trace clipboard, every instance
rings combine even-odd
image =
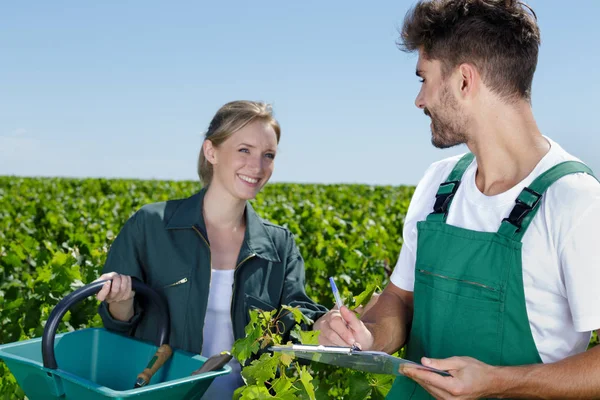
[[[374,351],[363,351],[349,347],[345,347],[314,345],[287,345],[283,346],[272,346],[267,349],[271,351],[285,353],[297,358],[334,365],[341,367],[377,374],[402,375],[399,371],[400,365],[409,364],[415,367],[431,371],[443,376],[452,376],[448,372],[422,365],[422,364],[401,358],[392,356],[384,352]]]

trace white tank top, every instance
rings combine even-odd
[[[212,269],[212,273],[206,314],[204,322],[202,356],[209,357],[224,351],[230,351],[234,342],[232,324],[230,312],[234,277],[234,270],[218,270]],[[241,366],[234,357],[229,364],[233,370],[230,374],[215,378],[202,399],[231,399],[235,390],[244,384],[241,375]]]

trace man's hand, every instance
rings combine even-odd
[[[334,309],[316,321],[313,330],[320,330],[319,343],[323,345],[346,346],[358,345],[362,350],[371,350],[382,351],[392,354],[402,346],[406,339],[409,325],[412,317],[413,293],[401,289],[390,282],[379,297],[377,296],[376,301],[371,300],[361,315],[360,320],[351,311],[344,307],[340,310]]]
[[[443,400],[450,399],[470,400],[488,397],[494,393],[493,386],[495,373],[498,367],[491,366],[469,357],[452,357],[447,359],[434,359],[422,358],[421,363],[426,366],[450,372],[451,377],[445,377],[430,371],[407,365],[403,365],[400,369],[401,373],[415,381],[437,399]]]
[[[349,347],[355,344],[363,350],[370,350],[373,344],[373,335],[361,321],[347,307],[343,306],[340,310],[333,309],[318,320],[315,324],[313,330],[320,330],[319,340],[319,344],[324,345]]]

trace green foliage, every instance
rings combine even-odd
[[[112,242],[126,220],[142,205],[153,202],[186,197],[199,190],[199,183],[131,180],[23,178],[0,177],[0,344],[40,337],[49,314],[58,301],[75,289],[97,278]],[[253,203],[258,213],[270,221],[287,227],[294,233],[306,265],[306,284],[308,295],[330,308],[334,305],[327,277],[334,276],[346,304],[354,308],[365,305],[373,293],[386,284],[401,247],[404,219],[414,187],[377,187],[362,185],[322,185],[270,184]],[[244,399],[272,399],[274,392],[278,399],[384,399],[393,377],[367,374],[320,364],[296,365],[291,358],[263,353],[242,371],[249,384],[238,391]],[[282,340],[267,322],[279,317],[275,312],[254,313],[246,330],[247,337],[237,342],[233,350],[242,361],[263,350],[269,342],[278,343]],[[97,303],[90,298],[67,313],[59,327],[59,332],[102,325],[96,313]],[[22,399],[24,394],[4,364],[0,361],[0,399]],[[316,343],[316,333],[295,331],[291,337],[302,343]],[[297,310],[279,310],[293,313],[298,321],[304,318]],[[595,332],[590,347],[599,344]],[[257,382],[271,381],[269,389]]]
[[[248,336],[236,341],[233,348],[233,354],[244,367],[242,373],[246,385],[236,391],[234,398],[243,400],[250,399],[348,399],[352,400],[375,399],[383,399],[390,389],[394,376],[377,375],[339,368],[315,362],[310,363],[297,361],[287,354],[265,352],[248,364],[249,355],[258,355],[260,351],[273,344],[281,344],[282,338],[277,332],[277,321],[290,311],[298,314],[299,310],[284,306],[279,312],[251,311],[251,321],[246,330]],[[300,339],[301,344],[316,344],[316,336],[319,332],[302,332],[297,325],[291,336]]]
[[[592,335],[592,336],[588,349],[593,347],[599,344],[599,338],[596,331],[594,331]]]
[[[0,177],[0,344],[40,337],[49,314],[58,301],[78,287],[97,278],[112,242],[126,220],[142,205],[153,202],[186,197],[199,190],[199,183],[192,182],[86,179],[73,179]],[[371,285],[384,286],[397,259],[402,243],[401,235],[405,215],[414,187],[377,187],[362,185],[320,185],[272,184],[267,186],[253,203],[258,213],[272,222],[288,227],[295,235],[306,264],[306,290],[315,300],[328,307],[334,305],[327,278],[334,275],[346,304],[357,307],[362,300],[353,297]],[[102,325],[96,313],[97,302],[91,299],[77,306],[66,315],[59,327],[59,332]],[[0,398],[22,398],[22,394],[4,364],[0,361]],[[309,393],[311,383],[317,388],[314,395],[318,397],[324,385],[316,383],[320,375],[313,375],[312,382],[307,377],[299,392]],[[341,399],[347,387],[332,385],[329,391]],[[296,333],[304,341],[314,340],[305,333]],[[347,372],[332,371],[332,376],[343,378]],[[277,382],[282,389],[289,383],[283,379]],[[255,331],[248,333],[253,340],[260,338]]]

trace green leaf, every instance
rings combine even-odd
[[[255,400],[270,399],[274,399],[275,397],[271,395],[266,387],[262,386],[249,386],[244,389],[241,393],[240,400]]]
[[[354,297],[354,302],[355,308],[357,307],[366,305],[371,298],[373,294],[378,287],[377,283],[373,283],[366,286],[368,287],[358,295]]]
[[[297,325],[290,335],[300,341],[301,344],[312,345],[318,345],[318,338],[321,331],[307,331],[301,330]]]
[[[277,398],[281,398],[286,395],[293,395],[297,390],[293,385],[293,380],[284,375],[283,375],[273,381],[272,386]]]
[[[371,380],[370,385],[374,388],[373,395],[377,393],[382,397],[380,398],[385,398],[390,390],[394,380],[395,380],[395,375],[390,375],[370,374]]]
[[[353,373],[350,381],[349,388],[349,394],[351,400],[362,400],[367,398],[370,394],[372,389],[365,375],[361,373]]]
[[[298,367],[298,371],[300,379],[301,382],[305,390],[308,395],[310,400],[316,400],[314,387],[312,383],[313,378],[309,372],[307,371],[306,366],[302,366],[302,368]]]
[[[263,330],[258,321],[258,315],[256,311],[250,312],[251,322],[245,327],[246,337],[236,340],[232,348],[232,355],[243,365],[252,355],[257,353],[260,348],[260,344],[259,339],[261,338]]]
[[[9,302],[3,307],[5,311],[10,311],[8,310],[16,309],[19,307],[23,304],[24,300],[23,298],[17,298],[16,300]]]
[[[294,359],[295,358],[286,353],[280,353],[280,361],[285,367],[289,367],[292,362]]]
[[[313,324],[313,320],[312,320],[303,314],[301,310],[297,307],[291,307],[286,305],[282,305],[282,309],[290,312],[293,314],[295,322],[297,323],[301,323],[302,322],[308,325],[309,325]]]
[[[258,383],[263,383],[274,378],[279,364],[279,354],[272,355],[269,353],[264,353],[258,360],[254,360],[250,365],[245,367],[242,372],[243,377],[250,383],[250,385]]]

